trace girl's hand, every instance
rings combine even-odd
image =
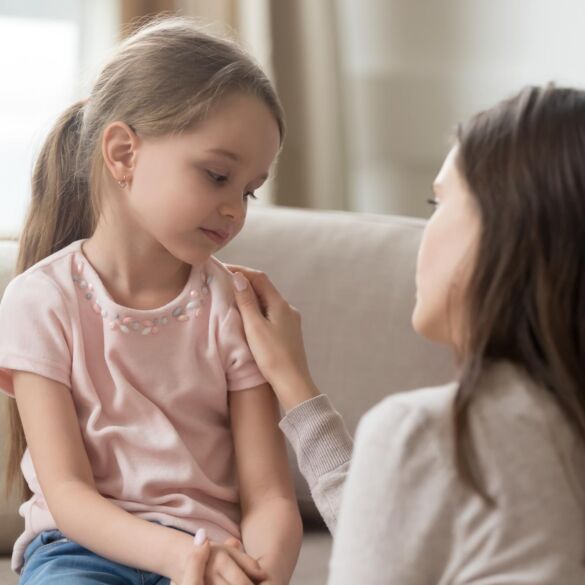
[[[231,265],[227,267],[234,273],[234,285],[236,301],[241,314],[248,343],[260,370],[273,388],[283,407],[288,411],[304,401],[320,394],[310,375],[302,335],[300,313],[286,301],[264,273],[239,266]]]
[[[205,585],[254,585],[267,579],[267,574],[257,561],[245,553],[242,548],[227,544],[225,545],[213,544],[211,546],[210,555],[205,574]],[[188,585],[186,582],[180,585]]]
[[[239,550],[244,551],[242,542],[237,539],[232,537],[225,541],[226,546],[230,546]],[[269,577],[267,579],[260,582],[259,585],[288,585],[288,583]]]
[[[267,578],[267,574],[261,567],[258,562],[243,552],[243,548],[237,539],[228,539],[225,545],[212,544],[207,541],[204,530],[199,530],[195,538],[195,544],[187,559],[183,572],[183,578],[177,581],[171,581],[171,585],[253,585],[260,582],[264,582]]]

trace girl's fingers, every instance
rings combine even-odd
[[[231,562],[227,563],[219,569],[219,576],[223,578],[229,585],[254,585],[254,583],[242,569],[240,565],[233,560]],[[260,577],[261,580],[264,577]]]
[[[234,548],[238,550],[243,551],[243,545],[241,541],[234,537],[231,537],[226,540],[224,544],[227,546]]]
[[[262,580],[267,578],[267,574],[257,561],[245,553],[230,546],[227,551],[230,556],[237,565],[248,575],[253,578]]]

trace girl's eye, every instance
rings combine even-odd
[[[227,175],[223,175],[219,173],[216,173],[210,170],[207,170],[206,172],[212,180],[218,183],[224,183],[228,179]]]
[[[244,194],[244,198],[247,199],[251,198],[254,199],[258,199],[253,191],[249,191],[245,193]]]

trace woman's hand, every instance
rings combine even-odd
[[[200,530],[195,537],[194,545],[187,558],[182,580],[179,585],[205,585],[204,579],[210,554],[210,544],[205,535],[205,530]],[[171,581],[171,585],[177,585],[176,581]]]
[[[286,301],[264,273],[239,266],[231,265],[227,267],[234,273],[234,284],[236,301],[242,317],[247,340],[258,366],[267,380],[271,385],[283,407],[288,411],[304,401],[320,394],[310,375],[302,335],[300,313]]]

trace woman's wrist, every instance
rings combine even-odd
[[[272,385],[282,407],[287,413],[301,404],[318,396],[321,394],[319,390],[310,378],[302,377],[292,377],[285,380],[279,381]]]

